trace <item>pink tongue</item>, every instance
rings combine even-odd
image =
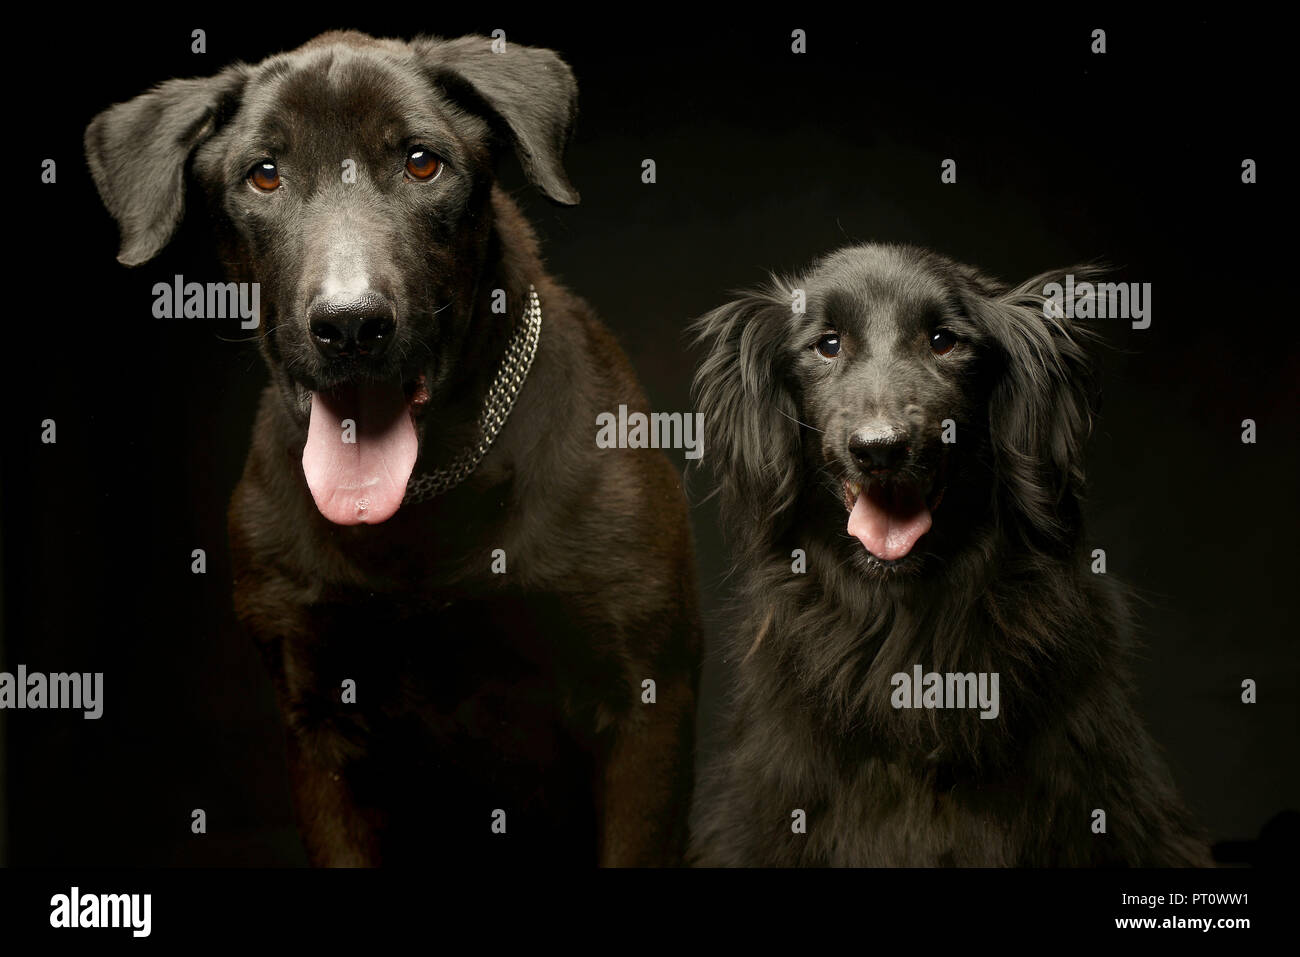
[[[309,430],[302,461],[305,476],[316,505],[323,516],[334,523],[345,525],[384,522],[399,509],[417,456],[418,441],[403,390],[396,384],[364,384],[344,387],[331,393],[313,392],[312,397]],[[345,434],[344,420],[352,420],[353,428]]]
[[[847,531],[859,540],[871,554],[885,561],[897,560],[907,555],[920,537],[931,528],[932,516],[919,490],[912,488],[883,488],[877,483],[859,493],[848,519]]]

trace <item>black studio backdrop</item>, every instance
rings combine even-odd
[[[1260,859],[1295,844],[1288,811],[1299,806],[1295,651],[1297,342],[1289,242],[1281,241],[1285,67],[1281,31],[1258,21],[1035,14],[1033,26],[1008,20],[797,11],[718,19],[645,7],[595,17],[494,6],[477,13],[312,19],[307,7],[218,17],[168,11],[38,23],[11,32],[7,151],[8,312],[4,328],[0,669],[105,672],[104,718],[91,722],[72,712],[0,712],[0,860],[12,865],[301,864],[271,686],[230,608],[224,508],[240,473],[264,367],[236,322],[152,320],[152,283],[199,267],[175,253],[133,271],[115,264],[116,229],[97,198],[82,157],[81,132],[94,113],[167,78],[211,73],[235,58],[253,62],[338,26],[383,35],[490,33],[560,51],[579,77],[581,113],[567,163],[583,205],[556,209],[530,190],[512,159],[501,171],[540,233],[551,270],[594,305],[629,354],[656,409],[686,411],[693,364],[685,324],[739,289],[853,240],[903,241],[930,246],[1009,280],[1082,261],[1106,259],[1122,281],[1153,283],[1151,329],[1110,322],[1103,407],[1090,448],[1089,536],[1138,594],[1145,649],[1136,675],[1142,710],[1192,808],[1208,826],[1226,862]],[[701,757],[711,754],[725,672],[716,650],[725,623],[726,559],[717,511],[709,501],[692,508],[710,649],[702,690]],[[207,811],[208,834],[190,834],[190,809]],[[1093,28],[1107,29],[1108,53],[1089,53]],[[1258,681],[1258,704],[1240,703],[1242,679]],[[791,29],[807,30],[808,53],[791,54]],[[57,420],[57,445],[40,443],[40,422]],[[943,159],[958,161],[958,183],[940,184]],[[189,52],[193,28],[207,30],[207,54]],[[1259,183],[1242,185],[1242,159],[1258,162]],[[192,549],[208,552],[207,575],[191,574]],[[40,183],[40,162],[57,160],[57,184]],[[1240,442],[1242,419],[1257,421],[1258,443]],[[658,183],[641,183],[643,159],[656,160]],[[694,476],[689,491],[700,503],[708,484]]]

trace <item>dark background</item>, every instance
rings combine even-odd
[[[1135,20],[1036,12],[1034,25],[927,13],[913,20],[796,11],[719,19],[640,6],[594,18],[494,6],[489,14],[307,22],[300,11],[248,8],[224,21],[156,9],[141,18],[50,22],[11,34],[8,171],[9,315],[5,316],[0,670],[105,671],[105,717],[94,722],[70,712],[0,712],[0,861],[15,865],[300,864],[305,861],[291,820],[281,732],[268,677],[230,610],[223,513],[242,466],[263,366],[238,323],[152,320],[152,283],[187,268],[170,256],[131,271],[115,264],[116,229],[93,192],[80,141],[93,114],[166,78],[212,73],[234,58],[254,62],[338,25],[383,35],[490,33],[558,50],[578,73],[582,112],[567,164],[583,205],[557,209],[528,189],[512,160],[501,171],[539,229],[552,271],[595,305],[631,357],[656,409],[686,411],[694,361],[683,335],[685,323],[772,270],[793,271],[837,245],[870,239],[925,244],[1012,281],[1082,260],[1107,259],[1119,280],[1153,283],[1154,324],[1144,333],[1110,322],[1103,408],[1090,450],[1090,540],[1107,551],[1109,570],[1140,593],[1145,649],[1137,674],[1141,708],[1185,796],[1232,862],[1293,841],[1281,812],[1299,806],[1296,700],[1297,340],[1289,214],[1281,210],[1283,180],[1293,173],[1279,143],[1293,105],[1282,97],[1288,33],[1257,18]],[[708,502],[693,509],[709,641],[719,636],[726,564],[716,512]],[[713,655],[704,675],[701,752],[708,754],[721,671]],[[207,810],[209,834],[190,834],[190,809]],[[191,549],[207,549],[208,575],[190,574]],[[189,53],[192,28],[208,30],[208,54]],[[1108,54],[1089,53],[1092,28],[1108,30]],[[808,30],[808,54],[790,53],[791,28]],[[39,183],[39,162],[58,161],[58,185]],[[958,184],[940,185],[941,160],[957,159]],[[39,422],[57,420],[58,445],[41,445]],[[1258,680],[1259,704],[1239,702],[1244,677]],[[1244,157],[1259,162],[1259,184],[1240,183]],[[1240,421],[1258,421],[1258,445],[1240,443]],[[658,184],[640,183],[642,159],[657,160]]]

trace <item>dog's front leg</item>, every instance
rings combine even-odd
[[[366,729],[364,720],[341,709],[320,674],[310,650],[321,644],[319,623],[314,628],[306,610],[282,605],[275,616],[267,616],[290,632],[269,638],[256,621],[245,621],[253,630],[274,683],[286,734],[286,747],[292,798],[299,831],[311,863],[316,866],[374,866],[381,863],[380,843],[383,821],[382,812],[358,800],[353,790],[358,769],[365,756]],[[305,637],[315,633],[316,640]]]
[[[313,618],[308,607],[292,600],[293,587],[265,568],[256,567],[236,576],[235,605],[238,617],[255,640],[273,683],[286,734],[286,747],[293,805],[301,837],[311,863],[318,866],[370,866],[380,863],[379,843],[382,821],[379,812],[357,801],[349,774],[364,753],[365,726],[351,723],[333,696],[338,693],[322,679],[318,659],[324,632],[320,621]]]
[[[312,754],[312,749],[301,734],[290,729],[287,748],[294,806],[301,836],[311,864],[320,867],[375,867],[381,863],[378,838],[381,822],[378,811],[361,807],[353,796],[349,783],[341,770],[332,769]]]
[[[601,866],[674,866],[682,863],[687,839],[687,819],[693,781],[693,752],[695,709],[694,681],[688,674],[656,680],[653,704],[646,701],[645,691],[631,709],[623,712],[614,727],[601,761],[602,813],[600,860]]]

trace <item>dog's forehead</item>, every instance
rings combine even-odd
[[[952,300],[953,290],[950,284],[924,260],[906,247],[865,247],[846,251],[823,262],[814,273],[809,292],[810,299],[820,303],[828,316],[843,324],[854,323],[866,327],[886,322],[898,326],[921,326],[931,321],[935,313],[942,312]]]
[[[343,138],[381,139],[402,135],[410,128],[448,127],[443,111],[439,109],[437,92],[408,54],[400,48],[336,45],[304,48],[263,62],[247,87],[241,118],[248,129],[258,135],[300,142],[331,130]]]

